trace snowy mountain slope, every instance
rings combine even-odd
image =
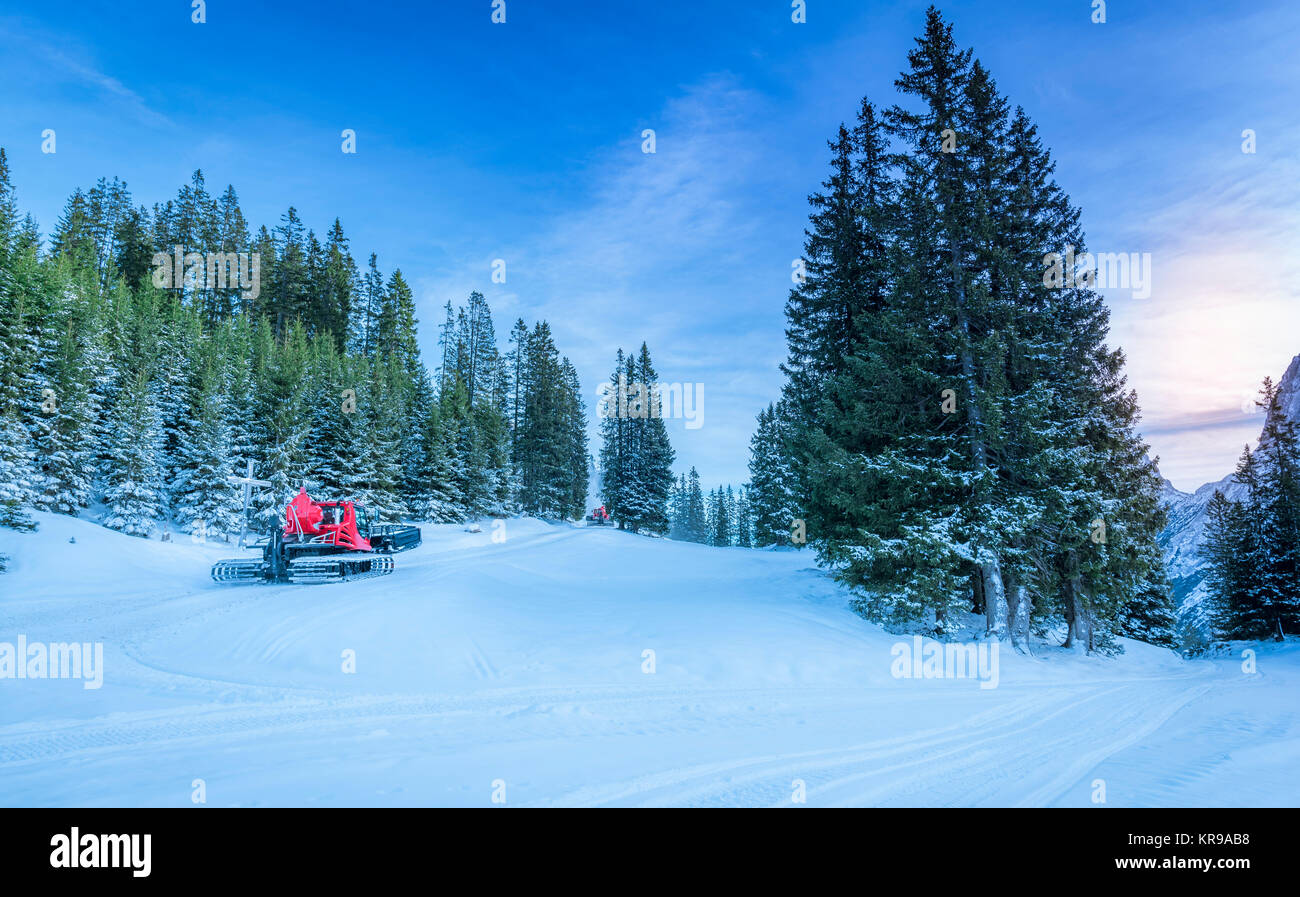
[[[208,564],[232,553],[228,546],[152,542],[126,537],[83,521],[42,514],[39,534],[0,533],[0,550],[15,556],[13,573],[0,577],[0,641],[102,641],[104,686],[90,691],[74,680],[0,680],[0,805],[188,805],[200,779],[209,805],[490,805],[494,789],[510,805],[790,805],[799,780],[811,805],[1091,804],[1094,778],[1105,778],[1110,805],[1300,804],[1294,769],[1300,736],[1300,646],[1261,647],[1259,676],[1243,676],[1236,660],[1186,662],[1167,651],[1132,642],[1120,659],[1090,658],[1043,646],[1034,658],[1000,652],[995,689],[968,679],[893,678],[894,647],[909,642],[868,624],[848,610],[846,594],[812,567],[809,553],[716,548],[524,520],[507,520],[504,543],[451,526],[427,527],[423,547],[399,556],[393,576],[327,586],[220,586],[207,581]],[[356,673],[342,672],[345,650],[355,651]]]
[[[1215,491],[1221,491],[1230,498],[1238,498],[1241,490],[1230,474],[1219,481],[1201,486],[1193,493],[1183,493],[1170,486],[1165,495],[1169,521],[1160,536],[1175,606],[1186,612],[1198,606],[1208,593],[1204,581],[1207,565],[1203,555],[1206,521],[1206,508]]]
[[[1207,591],[1204,582],[1207,563],[1203,555],[1206,521],[1206,507],[1216,490],[1221,491],[1230,499],[1241,499],[1243,491],[1230,473],[1219,481],[1205,484],[1192,493],[1181,492],[1165,481],[1164,498],[1169,515],[1167,524],[1160,537],[1172,588],[1175,605],[1185,612],[1195,609],[1205,598]],[[1300,423],[1300,354],[1291,361],[1278,384],[1280,405],[1288,418]]]

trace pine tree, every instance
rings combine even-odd
[[[67,272],[55,271],[57,304],[41,336],[36,381],[42,401],[31,428],[41,477],[41,489],[35,500],[40,508],[74,516],[92,499],[96,423],[102,401],[95,373],[108,363],[100,341],[99,309],[93,285],[69,281]]]
[[[303,224],[295,208],[291,206],[282,216],[280,226],[275,229],[272,255],[274,263],[270,268],[270,291],[264,291],[265,309],[274,322],[275,332],[278,338],[285,339],[293,322],[302,321],[309,316],[309,275],[307,261],[307,248]],[[268,269],[267,258],[262,258],[263,272]]]
[[[92,270],[96,264],[97,248],[89,201],[82,189],[77,189],[68,200],[51,236],[52,256],[66,261],[72,266]]]
[[[627,478],[630,474],[630,427],[625,410],[626,359],[621,348],[617,352],[613,371],[598,406],[602,443],[599,455],[600,469],[600,492],[603,505],[611,518],[623,529],[621,517]]]
[[[37,270],[37,249],[23,238],[5,150],[0,149],[0,344],[5,348],[0,354],[0,527],[27,532],[35,529],[37,525],[24,508],[35,499],[41,482],[30,434],[21,417],[22,409],[39,401],[32,375],[39,325],[39,304],[32,296]],[[8,558],[0,554],[0,574],[5,571]]]
[[[753,546],[753,521],[749,495],[749,491],[742,487],[737,496],[734,526],[736,531],[736,546],[744,548],[749,548]]]
[[[546,322],[538,322],[530,336],[528,348],[529,389],[525,406],[518,448],[521,477],[520,502],[526,513],[555,518],[569,516],[572,508],[573,472],[572,420],[573,415],[566,376]]]
[[[365,402],[358,409],[365,417],[364,437],[358,449],[361,471],[361,503],[370,510],[374,520],[399,520],[408,513],[400,498],[402,475],[400,466],[403,420],[401,399],[399,395],[399,374],[395,367],[377,358],[370,367]]]
[[[24,507],[32,501],[37,476],[34,453],[28,448],[28,433],[14,414],[0,414],[0,528],[12,529],[22,532],[30,532],[38,527]],[[0,553],[0,574],[5,571],[8,558]]]
[[[1228,499],[1217,489],[1207,505],[1206,556],[1209,563],[1207,581],[1213,593],[1213,623],[1215,630],[1229,637],[1258,637],[1267,625],[1259,609],[1256,562],[1262,560],[1260,546],[1249,512],[1242,504]],[[1258,482],[1254,458],[1247,446],[1237,469],[1236,480],[1244,485]]]
[[[660,534],[668,532],[668,496],[673,482],[672,465],[676,456],[670,444],[662,414],[658,377],[646,346],[644,342],[636,359],[626,358],[621,381],[615,376],[612,402],[616,421],[606,430],[607,452],[602,454],[605,478],[617,477],[613,485],[614,502],[620,527]],[[612,506],[609,492],[605,494],[607,510]]]
[[[1260,393],[1259,407],[1265,412],[1265,422],[1257,455],[1261,461],[1259,496],[1262,541],[1267,550],[1266,565],[1259,570],[1262,604],[1269,631],[1280,641],[1287,632],[1300,632],[1300,436],[1295,425],[1282,410],[1276,386],[1266,377]]]
[[[697,470],[693,466],[688,475],[685,517],[685,536],[688,541],[706,543],[709,539],[710,531],[706,504]]]
[[[355,294],[351,300],[348,330],[348,350],[363,355],[369,355],[374,352],[377,338],[378,322],[383,303],[384,279],[378,265],[376,254],[371,252],[364,273],[358,275]]]
[[[413,292],[398,268],[390,277],[383,294],[375,337],[375,350],[411,376],[415,376],[419,370],[417,332],[417,324]]]
[[[719,547],[729,547],[731,543],[731,519],[732,513],[727,496],[722,487],[718,487],[714,494],[712,520],[712,544]]]
[[[249,233],[247,223],[240,208],[238,196],[233,187],[228,185],[215,205],[214,217],[220,251],[225,254],[249,252]],[[251,295],[252,289],[242,289],[246,285],[232,281],[228,274],[225,289],[216,283],[208,285],[213,292],[212,310],[214,314],[205,322],[210,327],[218,322],[227,320],[237,313],[248,315],[252,311],[246,296]],[[253,273],[251,259],[247,270],[248,280],[252,281]],[[260,279],[260,259],[257,274]],[[128,279],[128,283],[137,282]]]
[[[157,521],[163,512],[164,498],[159,457],[163,436],[147,373],[141,370],[133,376],[128,376],[109,414],[109,462],[104,471],[104,525],[129,535],[146,537],[157,528]]]
[[[1026,642],[1031,616],[1056,616],[1067,626],[1069,643],[1110,651],[1125,615],[1158,615],[1163,575],[1156,545],[1158,480],[1146,447],[1136,435],[1137,401],[1123,383],[1123,355],[1106,347],[1108,323],[1104,303],[1087,285],[1064,287],[1042,276],[1046,253],[1084,248],[1078,212],[1051,179],[1053,165],[1023,112],[1012,113],[987,70],[954,42],[951,28],[933,8],[896,86],[911,103],[890,107],[880,123],[865,100],[855,129],[840,128],[825,193],[815,195],[806,250],[808,276],[787,302],[789,350],[786,391],[802,518],[823,562],[860,593],[859,610],[885,624],[951,634],[971,609],[984,615],[987,632]],[[758,476],[752,488],[758,542],[776,535],[766,517],[765,485]],[[760,474],[774,466],[754,447]]]
[[[586,415],[581,393],[581,383],[575,368],[566,356],[561,361],[562,395],[565,415],[564,436],[567,447],[567,468],[568,486],[564,514],[571,519],[583,516],[586,510],[590,471]]]
[[[418,487],[412,502],[413,514],[418,519],[436,522],[458,522],[464,519],[464,508],[457,500],[454,484],[461,475],[452,462],[452,449],[447,430],[444,426],[439,404],[433,404],[423,422],[421,465],[417,476]]]
[[[686,540],[686,518],[689,490],[685,473],[679,475],[672,488],[668,502],[670,523],[668,536],[675,540]]]
[[[262,478],[272,483],[256,500],[255,529],[264,533],[279,524],[284,508],[302,485],[307,466],[306,449],[308,421],[304,406],[307,387],[308,340],[302,324],[296,321],[289,325],[283,344],[277,343],[274,337],[274,324],[258,328],[254,349],[256,386],[254,415],[259,424],[255,433],[255,455]]]
[[[176,519],[183,530],[201,539],[220,538],[226,541],[241,528],[242,501],[238,487],[228,479],[235,472],[231,463],[231,431],[225,406],[227,399],[220,370],[214,364],[209,366],[203,378],[196,415],[186,428],[180,447],[177,479],[174,488]]]
[[[754,541],[759,546],[791,544],[792,525],[803,516],[798,505],[798,483],[794,471],[794,462],[789,452],[785,424],[775,405],[770,404],[758,415],[758,425],[751,442],[749,499],[754,522]]]
[[[1156,568],[1141,588],[1122,606],[1116,625],[1117,634],[1163,647],[1173,647],[1177,644],[1175,612],[1170,595],[1170,589],[1162,568]]]
[[[175,484],[180,474],[181,450],[184,434],[198,411],[198,381],[196,375],[202,331],[199,315],[191,308],[183,308],[176,297],[157,293],[150,288],[143,295],[146,306],[141,308],[142,314],[157,315],[160,320],[153,322],[157,333],[147,338],[148,354],[153,361],[150,388],[161,437],[156,456],[162,483],[169,489]]]
[[[516,454],[526,400],[531,387],[528,371],[528,355],[527,348],[529,332],[524,320],[520,317],[512,327],[509,340],[511,346],[506,359],[506,369],[509,379],[509,395],[507,412],[511,438],[511,447],[512,455]]]

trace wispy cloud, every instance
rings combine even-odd
[[[142,96],[97,66],[90,51],[83,47],[73,47],[66,37],[49,34],[12,18],[0,19],[0,40],[14,53],[20,48],[31,58],[45,63],[45,67],[34,66],[40,77],[50,81],[70,82],[92,90],[100,101],[106,101],[138,122],[153,127],[170,127],[173,123],[166,115],[152,107]]]

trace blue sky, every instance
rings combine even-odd
[[[502,341],[514,318],[546,318],[582,376],[591,408],[616,348],[648,342],[663,380],[704,383],[703,427],[669,423],[681,469],[696,464],[707,484],[743,482],[754,415],[778,393],[784,345],[782,308],[807,215],[806,197],[825,175],[828,139],[865,94],[882,106],[895,100],[892,84],[923,21],[925,2],[873,3],[808,0],[806,24],[792,24],[786,2],[507,2],[505,25],[491,23],[491,2],[258,4],[209,0],[206,24],[193,24],[188,1],[7,5],[0,15],[0,144],[9,152],[20,202],[49,232],[70,192],[117,174],[147,204],[170,197],[196,167],[214,191],[233,183],[251,223],[273,225],[291,203],[318,233],[340,217],[360,263],[374,249],[385,272],[399,266],[417,288],[424,349],[432,351],[442,306],[479,288],[490,300]],[[1300,84],[1300,12],[1289,2],[1110,2],[1105,25],[1093,24],[1088,0],[1013,3],[953,2],[939,5],[1008,95],[1035,119],[1058,162],[1058,180],[1082,208],[1092,250],[1152,253],[1151,297],[1112,292],[1113,342],[1123,347],[1145,411],[1144,431],[1174,484],[1187,489],[1224,475],[1261,422],[1242,405],[1264,375],[1278,377],[1300,346],[1300,133],[1295,85]],[[339,150],[344,127],[357,131],[356,155]],[[657,131],[657,153],[640,152],[645,127]],[[506,260],[506,284],[491,283],[491,262]],[[41,153],[41,131],[57,133],[57,153]],[[1240,151],[1245,128],[1257,132],[1257,153]]]

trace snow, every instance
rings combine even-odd
[[[208,805],[491,805],[494,792],[509,805],[791,805],[797,779],[805,783],[808,805],[1091,805],[1097,778],[1105,781],[1107,806],[1300,805],[1299,643],[1253,646],[1258,672],[1247,676],[1237,655],[1187,662],[1168,651],[1130,641],[1118,658],[1089,657],[1039,644],[1032,658],[1001,648],[995,689],[968,679],[893,678],[892,649],[911,638],[888,634],[849,611],[849,595],[813,567],[810,551],[719,548],[521,518],[469,533],[459,524],[424,526],[424,546],[398,556],[394,575],[327,586],[216,585],[207,576],[213,560],[240,555],[231,545],[146,541],[66,517],[38,513],[39,533],[0,532],[0,551],[12,555],[11,573],[0,576],[0,642],[103,642],[105,670],[102,689],[71,680],[0,679],[0,805],[188,805],[201,778]],[[345,650],[355,651],[356,673],[343,672]],[[646,650],[654,651],[654,672],[643,672]]]

